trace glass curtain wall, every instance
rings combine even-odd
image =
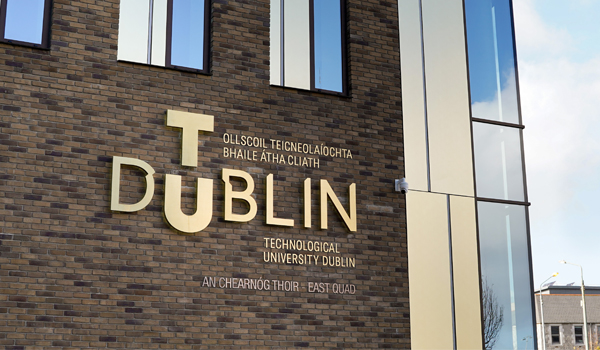
[[[510,0],[465,0],[465,9],[472,122],[480,257],[481,268],[484,345],[486,349],[532,349],[537,347],[533,316],[531,263],[528,228],[527,198],[522,151],[522,125],[519,109],[512,15],[512,4]]]

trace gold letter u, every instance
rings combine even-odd
[[[182,212],[181,207],[181,176],[177,175],[165,174],[165,197],[164,212],[166,220],[173,228],[186,233],[195,233],[203,230],[208,226],[212,218],[213,181],[210,179],[197,178],[197,189],[196,212],[192,215],[187,215]]]

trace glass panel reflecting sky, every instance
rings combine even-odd
[[[482,294],[486,295],[492,303],[484,303],[484,313],[490,310],[490,306],[496,305],[498,310],[502,310],[503,318],[493,349],[534,349],[534,336],[529,267],[529,259],[525,207],[496,203],[478,202],[478,209],[481,270],[482,276]]]
[[[42,43],[44,9],[45,0],[6,0],[7,4],[5,30],[5,39],[14,40],[31,43],[38,44]]]
[[[465,0],[465,7],[468,49],[468,61],[470,80],[470,89],[473,117],[501,121],[518,124],[519,122],[512,29],[512,20],[510,10],[510,2],[506,0]]]
[[[171,60],[172,65],[196,69],[203,69],[203,64],[204,58],[203,54],[204,46],[204,1],[200,0],[173,0]]]
[[[520,137],[520,129],[483,123],[473,122],[473,129],[477,197],[481,197],[507,200],[524,201],[524,182],[522,164]]]
[[[314,0],[314,46],[315,78],[315,88],[339,92],[343,92],[342,71],[342,45],[341,22],[341,9],[339,0]]]

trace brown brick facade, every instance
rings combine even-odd
[[[269,86],[269,0],[212,1],[211,76],[117,61],[119,1],[53,1],[51,49],[47,51],[0,43],[0,345],[8,349],[93,349],[318,348],[409,348],[408,287],[404,196],[394,191],[394,180],[403,176],[397,4],[393,2],[348,0],[348,58],[350,98]],[[344,148],[352,151],[352,159],[319,155],[319,168],[227,158],[223,157],[224,133]],[[123,213],[110,211],[111,170],[113,155],[143,160],[154,168],[156,188],[151,204],[137,213]],[[182,206],[186,215],[195,212],[195,178],[213,179],[213,218],[209,227],[195,234],[180,234],[163,219],[164,174],[183,175]],[[340,255],[356,258],[356,268],[264,263],[263,255],[266,237],[337,243]],[[258,213],[248,224],[224,221],[222,168],[243,170],[253,176]],[[178,110],[215,116],[215,132],[200,132],[198,168],[181,166],[181,129],[166,127],[165,110]],[[350,233],[330,202],[328,230],[319,229],[319,182],[326,179],[347,209],[349,184],[356,183],[358,230]],[[206,277],[298,282],[299,290],[206,287]],[[295,219],[294,228],[265,225],[265,178],[274,173],[275,216]],[[145,186],[141,172],[131,168],[122,173],[121,201],[132,203],[140,199]],[[354,294],[308,292],[308,282],[350,284],[357,288]],[[312,228],[303,228],[303,180],[312,178]],[[234,211],[244,213],[245,205],[236,201]],[[281,151],[286,156],[299,154]]]

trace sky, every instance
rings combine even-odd
[[[530,221],[535,289],[556,271],[560,274],[547,282],[556,281],[556,286],[574,282],[579,287],[581,279],[579,267],[558,263],[562,260],[583,266],[585,286],[600,286],[600,134],[600,39],[600,25],[597,18],[600,13],[600,0],[513,0],[522,114],[524,126],[524,142],[530,210]]]

